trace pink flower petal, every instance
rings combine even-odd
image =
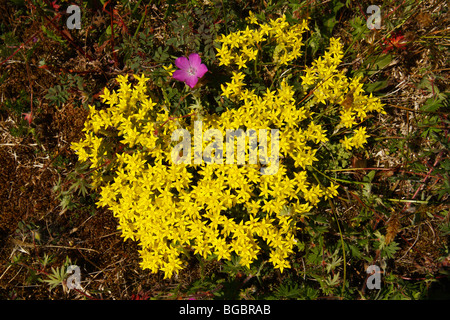
[[[190,77],[188,73],[186,71],[182,70],[176,70],[173,74],[173,78],[176,80],[184,82]]]
[[[203,77],[204,75],[208,70],[205,64],[200,64],[196,71],[196,76],[199,78]]]
[[[183,57],[180,57],[175,60],[175,64],[179,69],[188,71],[190,67],[190,63],[189,60],[185,57],[181,56]]]
[[[200,56],[197,53],[193,53],[189,55],[189,60],[190,66],[196,69],[198,69],[201,64],[201,60]]]
[[[198,78],[195,76],[188,76],[186,80],[185,79],[185,83],[191,88],[194,88],[198,81]]]

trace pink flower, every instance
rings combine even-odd
[[[24,118],[30,125],[33,120],[33,116],[32,112],[28,112],[30,113],[22,113],[23,116],[24,114]]]
[[[180,57],[175,60],[175,65],[181,70],[176,70],[173,74],[173,78],[177,80],[185,82],[190,88],[194,88],[197,83],[199,78],[203,77],[203,76],[208,70],[205,64],[202,64],[200,56],[197,53],[189,54],[189,58],[184,57]]]

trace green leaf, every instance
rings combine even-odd
[[[364,90],[369,93],[370,93],[382,90],[387,87],[388,83],[387,79],[383,81],[378,81],[371,83],[367,84],[364,86]]]
[[[334,18],[336,17],[332,17],[328,19],[324,22],[324,26],[328,29],[328,31],[331,33],[333,29],[337,22],[338,21]]]
[[[55,270],[52,266],[52,274],[48,275],[48,279],[44,279],[43,282],[45,282],[49,284],[51,289],[55,288],[63,282],[66,276],[66,271],[65,267],[60,267],[62,268],[57,267]]]
[[[292,299],[299,298],[302,292],[301,288],[299,288],[297,282],[292,285],[288,284],[288,285],[281,284],[277,289],[275,294],[278,299],[282,298],[287,299]]]
[[[45,33],[47,37],[60,43],[63,44],[65,43],[65,40],[59,36],[55,34],[52,30],[48,29],[44,26],[42,26],[42,29],[44,33]]]
[[[397,242],[392,242],[384,248],[385,249],[381,251],[381,255],[382,257],[384,256],[388,258],[393,258],[395,254],[400,248]]]
[[[437,97],[434,97],[427,99],[425,103],[420,109],[422,111],[427,111],[432,112],[436,111],[443,106],[442,101],[439,96],[435,96]]]
[[[354,29],[351,33],[356,39],[358,39],[362,38],[365,34],[369,32],[369,31],[367,28],[366,22],[358,16],[349,21],[351,27]]]
[[[333,277],[332,279],[330,274],[327,279],[326,281],[327,285],[333,287],[339,284],[339,272],[337,272]]]
[[[328,273],[329,273],[341,264],[343,260],[343,258],[338,256],[339,251],[337,248],[332,257],[332,261],[331,262],[327,264],[326,269]]]
[[[363,255],[357,247],[353,245],[348,245],[349,248],[352,256],[357,259],[360,259]]]
[[[368,72],[369,75],[372,75],[376,73],[391,63],[393,56],[389,54],[383,56],[382,57],[380,60],[377,60],[371,64],[371,70],[369,71]]]
[[[363,181],[366,182],[372,182],[372,181],[375,176],[376,172],[375,170],[371,170],[365,177],[364,175]]]

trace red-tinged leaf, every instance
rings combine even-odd
[[[21,114],[24,115],[24,118],[30,125],[33,120],[33,116],[32,112],[28,112],[30,113],[25,113]]]
[[[52,1],[51,4],[54,10],[57,11],[59,10],[60,6],[61,5],[56,4],[56,0],[54,1]]]

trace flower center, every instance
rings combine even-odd
[[[196,69],[192,67],[191,66],[188,70],[188,74],[191,76],[194,76],[196,73]]]

